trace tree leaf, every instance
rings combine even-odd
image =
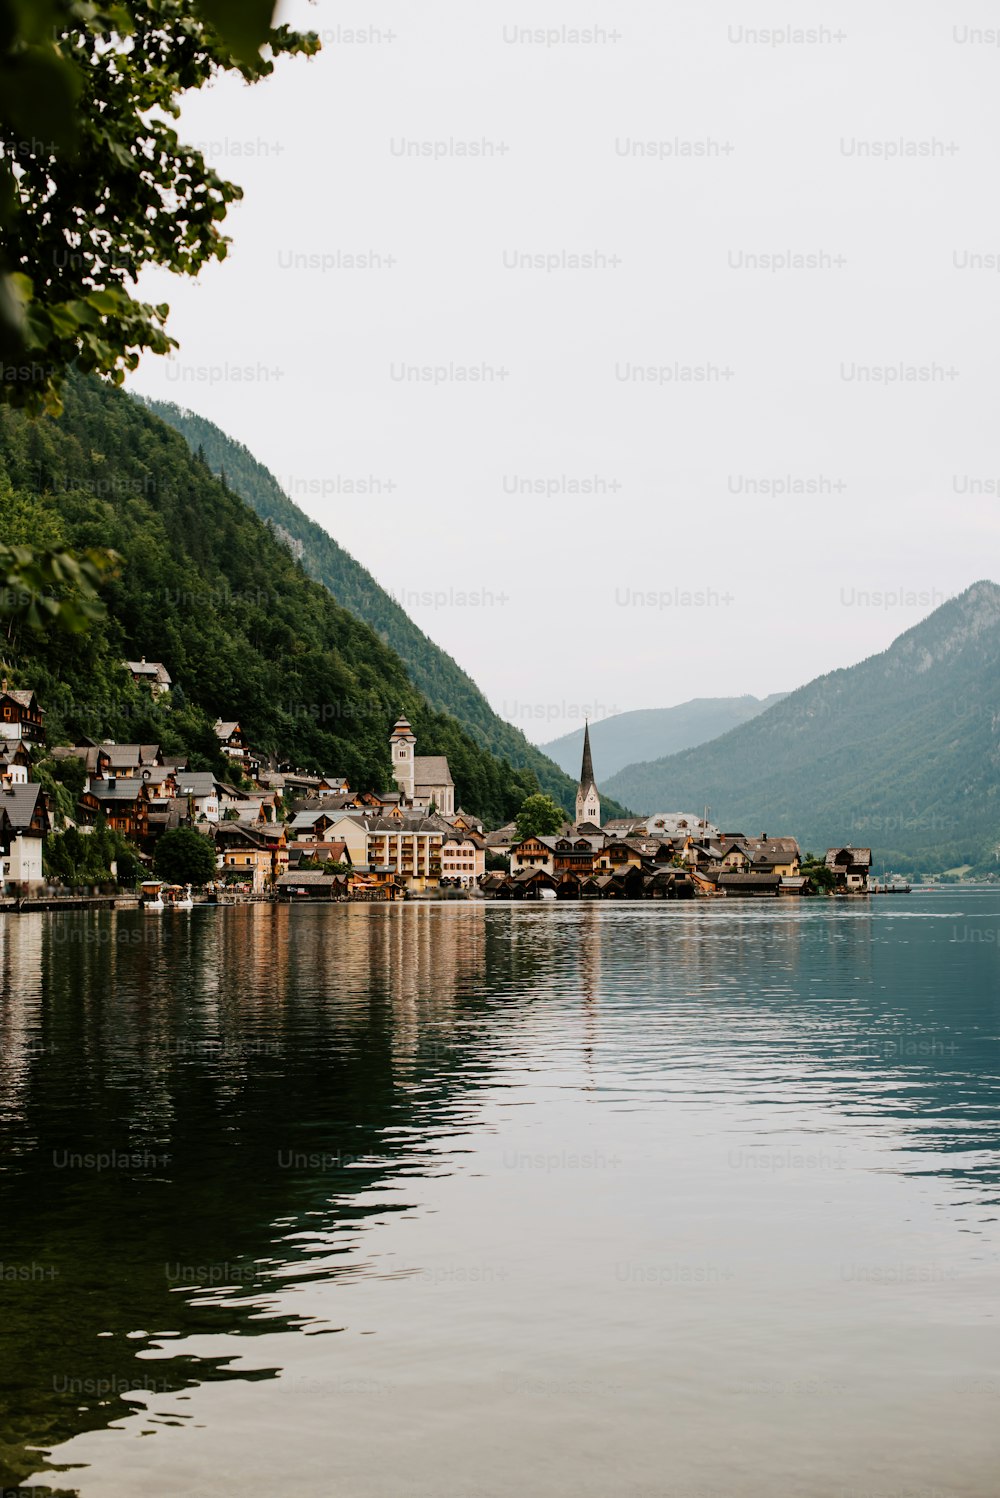
[[[276,7],[274,0],[196,0],[197,8],[216,31],[235,58],[248,61],[257,58],[271,31]]]

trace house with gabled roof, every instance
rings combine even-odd
[[[260,759],[250,748],[243,730],[239,722],[235,720],[223,720],[219,717],[213,727],[222,752],[229,760],[238,765],[249,778],[253,778],[260,769]]]
[[[25,783],[3,787],[0,791],[0,883],[38,885],[43,879],[42,855],[44,839],[51,827],[47,795],[38,783]]]
[[[265,893],[287,871],[288,861],[287,840],[283,824],[244,825],[238,822],[221,822],[214,830],[215,844],[223,877],[227,882],[247,883],[252,893]]]
[[[172,684],[170,675],[165,665],[161,662],[148,662],[143,655],[138,661],[125,660],[123,665],[137,685],[145,686],[155,698],[169,691]]]
[[[187,799],[192,820],[196,822],[202,820],[212,824],[218,824],[221,816],[221,808],[218,783],[212,771],[192,771],[186,769],[174,770],[174,780],[177,796]]]
[[[45,738],[43,725],[44,713],[33,690],[9,688],[7,678],[0,679],[0,739],[23,741],[29,743],[43,743]]]
[[[0,738],[0,787],[18,784],[23,785],[28,783],[31,764],[31,757],[23,740],[5,739]]]
[[[836,881],[836,888],[848,892],[867,892],[872,863],[872,853],[870,848],[855,848],[848,845],[837,848],[828,849],[825,856],[825,865],[833,871]]]
[[[78,815],[82,824],[93,826],[102,815],[109,827],[134,840],[144,840],[149,832],[149,815],[152,796],[148,785],[140,779],[130,778],[91,779],[81,797],[78,806]]]

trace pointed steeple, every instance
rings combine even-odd
[[[594,784],[594,776],[589,735],[589,721],[585,721],[585,727],[581,773],[580,778],[580,787],[585,791],[590,785]]]
[[[576,825],[591,824],[599,827],[601,815],[600,800],[595,783],[589,734],[589,722],[585,722],[585,730],[580,780],[576,798]]]

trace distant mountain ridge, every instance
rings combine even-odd
[[[762,700],[752,696],[692,699],[672,707],[641,709],[617,714],[590,724],[590,736],[599,784],[605,784],[609,778],[628,765],[647,760],[658,759],[708,741],[754,717],[782,699],[785,694],[776,693]],[[571,776],[579,774],[584,733],[583,726],[538,747]]]
[[[885,652],[813,680],[749,721],[708,743],[652,762],[629,764],[607,782],[608,791],[640,812],[709,804],[713,821],[748,833],[793,834],[814,850],[841,842],[872,847],[877,862],[904,871],[937,871],[968,866],[983,872],[997,868],[1000,851],[1000,586],[981,580],[900,636]]]
[[[540,787],[571,812],[574,806],[579,763],[568,776],[520,731],[497,715],[471,677],[444,651],[430,640],[371,574],[287,496],[276,478],[249,450],[208,419],[178,405],[135,396],[139,403],[181,434],[194,454],[201,454],[212,473],[223,475],[230,488],[266,523],[294,555],[308,575],[322,583],[345,609],[374,630],[404,662],[410,679],[432,707],[453,717],[485,750],[519,769],[533,770]],[[609,816],[625,810],[610,800]]]

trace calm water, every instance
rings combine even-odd
[[[855,902],[567,906],[427,905],[0,918],[0,1473],[38,1492],[328,1498],[993,1498],[1000,1488],[1000,1261],[998,1257],[1000,891],[933,894]]]

